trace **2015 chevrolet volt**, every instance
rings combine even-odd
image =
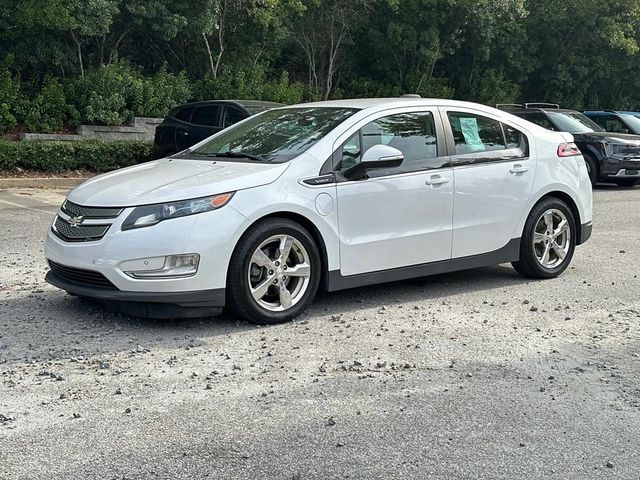
[[[72,191],[55,217],[46,240],[47,281],[72,294],[108,302],[133,315],[153,317],[210,316],[227,307],[246,320],[262,323],[286,322],[304,311],[320,288],[330,291],[509,262],[523,275],[533,278],[552,278],[563,272],[571,262],[575,247],[590,238],[592,221],[592,191],[585,163],[570,134],[549,131],[506,112],[471,103],[414,98],[346,100],[304,104],[271,110],[247,119],[174,156],[96,176]]]

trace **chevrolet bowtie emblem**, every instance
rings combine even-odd
[[[82,223],[84,219],[83,216],[76,216],[78,217],[73,217],[69,218],[69,223],[71,227],[75,227],[75,228],[79,227]]]

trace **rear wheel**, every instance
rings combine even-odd
[[[276,218],[263,221],[251,227],[240,240],[234,252],[229,266],[228,283],[228,298],[231,309],[245,319],[255,323],[272,324],[284,322],[294,318],[304,311],[314,298],[319,286],[321,273],[321,262],[318,249],[311,235],[298,223],[282,218]]]
[[[584,155],[584,158],[588,173],[590,181],[594,188],[598,182],[599,172],[597,164],[593,158],[589,155]]]
[[[561,274],[569,265],[574,253],[577,235],[575,218],[567,205],[562,201],[556,198],[546,198],[534,207],[527,220],[521,241],[520,259],[512,265],[518,272],[527,277],[540,279],[553,278]]]
[[[626,179],[617,179],[613,181],[619,186],[622,187],[632,187],[638,184],[638,179],[632,178],[628,178]]]

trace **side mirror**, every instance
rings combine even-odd
[[[630,133],[628,129],[626,128],[621,128],[618,133],[626,134]]]
[[[403,153],[396,148],[381,144],[370,147],[363,155],[360,164],[365,171],[368,170],[390,168],[394,168],[400,166],[404,159]]]

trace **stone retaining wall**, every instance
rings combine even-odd
[[[21,133],[21,141],[31,141],[35,140],[46,141],[77,141],[91,139],[95,139],[107,141],[129,140],[148,141],[153,141],[155,133],[156,126],[162,122],[163,118],[134,117],[126,126],[119,126],[82,125],[78,127],[76,135],[56,134]]]

